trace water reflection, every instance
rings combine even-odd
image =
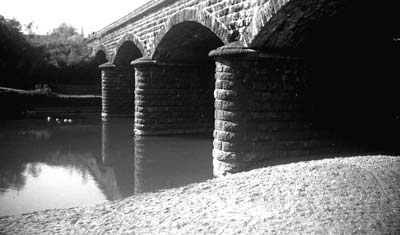
[[[212,142],[211,136],[173,137],[149,137],[133,139],[132,120],[128,119],[113,119],[102,122],[99,118],[82,118],[70,123],[47,122],[46,120],[25,120],[0,122],[0,215],[7,215],[54,208],[60,208],[91,205],[109,200],[120,199],[139,193],[155,191],[159,189],[174,187],[205,180],[212,177],[212,160],[211,156]]]
[[[152,191],[163,188],[168,188],[180,186],[196,182],[200,182],[212,177],[212,159],[211,155],[212,145],[212,139],[208,136],[178,136],[174,137],[135,137],[135,193],[140,193]]]
[[[86,206],[111,200],[120,199],[139,193],[155,191],[161,189],[175,187],[206,180],[212,177],[212,136],[204,135],[200,136],[148,137],[133,137],[132,124],[132,119],[112,119],[101,122],[100,118],[83,117],[70,123],[47,122],[46,120],[27,120],[0,122],[0,216],[54,208],[63,208],[75,206]],[[328,156],[317,151],[314,155],[310,155],[306,158],[290,158],[276,159],[266,164],[271,165],[306,160],[323,158]],[[344,152],[335,145],[334,150]]]
[[[124,198],[134,194],[134,168],[135,164],[133,139],[132,120],[130,119],[109,119],[102,122],[102,172],[99,172],[101,176],[99,180],[109,200]]]
[[[100,144],[99,140],[100,134],[95,122],[82,119],[73,124],[50,122],[42,120],[29,120],[3,121],[0,125],[0,179],[0,215],[7,215],[54,208],[62,208],[80,205],[89,205],[105,201],[105,197],[98,186],[89,167],[93,162],[97,162],[100,154],[99,149]]]

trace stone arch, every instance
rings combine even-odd
[[[138,38],[133,34],[129,33],[127,33],[118,41],[115,47],[114,53],[113,53],[111,61],[114,63],[117,56],[118,52],[123,45],[127,42],[132,42],[140,52],[141,55],[144,55],[144,48],[142,44]]]
[[[344,9],[350,9],[352,5],[351,1],[339,0],[307,0],[303,1],[285,0],[271,0],[262,5],[253,18],[252,22],[243,35],[249,47],[257,49],[297,49],[302,46],[307,36],[313,28],[316,25],[323,19],[333,16]]]
[[[98,66],[109,61],[109,57],[105,47],[103,46],[98,46],[100,47],[96,48],[95,53],[93,58],[93,62],[94,62],[96,66]]]
[[[166,21],[161,29],[155,38],[153,51],[152,56],[153,58],[159,45],[163,40],[167,33],[175,26],[180,23],[187,22],[196,22],[206,27],[218,37],[224,44],[228,44],[228,37],[230,33],[229,29],[222,23],[219,20],[208,13],[202,10],[194,8],[186,8],[179,11],[172,16]]]
[[[265,3],[265,4],[261,6],[253,17],[251,24],[248,26],[243,34],[245,44],[250,45],[266,24],[277,12],[283,6],[288,2],[291,0],[270,0]]]
[[[380,74],[391,70],[390,66],[392,56],[383,56],[391,54],[390,42],[382,40],[387,31],[378,26],[374,29],[380,32],[371,33],[370,25],[385,25],[385,18],[371,5],[359,4],[355,1],[337,0],[305,0],[301,1],[293,0],[270,0],[259,9],[246,33],[246,38],[251,48],[264,51],[291,56],[300,55],[305,58],[308,73],[304,77],[307,90],[303,92],[307,99],[308,105],[312,106],[314,111],[314,120],[319,122],[325,128],[335,130],[336,135],[350,143],[358,142],[362,144],[366,143],[370,146],[381,141],[370,137],[371,135],[365,131],[366,127],[377,136],[382,136],[381,131],[385,129],[390,131],[390,127],[381,127],[369,123],[390,123],[393,119],[389,116],[396,111],[390,108],[399,105],[391,100],[398,100],[390,95],[394,83],[389,76],[384,76]],[[380,83],[375,82],[377,77],[386,80]],[[372,93],[380,95],[371,96]],[[391,142],[387,140],[383,142]]]
[[[108,62],[111,59],[109,58],[110,56],[108,52],[106,47],[105,46],[101,44],[102,45],[97,46],[94,51],[94,56],[95,58],[97,54],[102,51],[105,55]]]

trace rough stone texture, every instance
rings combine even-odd
[[[354,21],[358,16],[350,14],[355,5],[362,8],[356,12],[363,12],[366,8],[354,1],[334,0],[187,0],[159,0],[150,2],[98,32],[88,43],[95,51],[106,50],[107,58],[115,64],[120,54],[125,54],[123,62],[127,63],[141,54],[149,57],[154,62],[136,63],[135,102],[135,131],[137,135],[179,134],[205,131],[213,117],[208,116],[212,107],[208,98],[210,89],[203,87],[213,73],[209,71],[207,52],[211,50],[234,41],[240,44],[240,49],[220,48],[212,53],[218,62],[215,70],[214,111],[215,122],[213,155],[216,175],[243,170],[255,163],[273,158],[297,155],[301,156],[316,152],[320,149],[332,150],[331,133],[321,130],[316,123],[311,122],[310,102],[306,102],[307,82],[304,59],[297,57],[294,53],[302,53],[309,56],[308,48],[315,49],[320,47],[312,47],[321,34],[321,28],[341,28],[349,21],[357,28],[357,23],[369,18],[369,11],[364,12],[361,19]],[[135,53],[124,50],[123,45],[133,44]],[[362,35],[351,36],[358,41]],[[123,78],[122,72],[113,76]],[[333,17],[332,22],[325,20]],[[112,105],[103,105],[109,109]],[[339,23],[334,19],[342,19]]]
[[[249,47],[254,48],[258,48],[289,49],[301,49],[306,41],[313,28],[325,18],[328,18],[344,11],[351,11],[356,18],[361,11],[365,11],[364,6],[355,5],[353,1],[333,0],[308,0],[296,1],[283,0],[279,1],[268,1],[255,15],[251,25],[252,31],[246,31],[245,37],[249,43]],[[274,2],[278,3],[274,8]]]
[[[323,149],[331,146],[330,140],[324,137],[324,132],[314,127],[315,123],[312,122],[312,106],[306,101],[307,77],[305,62],[301,58],[272,54],[264,54],[245,48],[241,47],[240,43],[233,43],[211,52],[210,55],[215,57],[217,62],[215,75],[216,81],[214,94],[215,100],[215,122],[213,155],[214,159],[214,174],[219,175],[243,170],[255,163],[276,158],[283,158],[289,156],[301,156],[308,155],[320,148]]]
[[[99,67],[102,69],[102,118],[117,117],[133,117],[134,103],[134,75],[133,68],[127,67],[116,67],[111,64],[107,63]]]
[[[0,234],[165,234],[375,234],[400,234],[400,162],[398,157],[374,156],[329,159],[269,167],[210,180],[206,182],[154,193],[137,195],[124,200],[106,203],[91,207],[51,210],[0,218]]]
[[[135,135],[142,135],[178,134],[191,133],[211,132],[213,120],[213,98],[212,94],[213,72],[213,68],[208,66],[196,65],[163,64],[150,61],[143,61],[139,60],[133,62],[136,72],[135,91]]]
[[[357,14],[367,12],[364,16],[368,16],[375,13],[380,13],[375,9],[368,9],[368,7],[362,6],[355,1],[333,0],[306,0],[302,1],[288,0],[156,0],[146,4],[94,34],[89,40],[89,45],[93,50],[93,55],[99,50],[105,51],[109,60],[113,62],[117,51],[123,41],[128,40],[134,42],[144,55],[152,56],[165,35],[174,26],[185,21],[194,21],[206,26],[226,44],[229,42],[229,37],[236,33],[240,42],[253,48],[290,47],[296,47],[303,42],[305,33],[324,17],[329,17],[349,8]]]
[[[131,35],[130,37],[139,48],[143,48],[144,54],[149,56],[153,54],[163,35],[176,24],[185,21],[193,21],[198,22],[207,27],[218,36],[223,42],[227,42],[227,36],[234,29],[243,33],[261,4],[267,0],[252,1],[246,0],[163,0],[149,3],[133,12],[127,16],[98,32],[94,37],[89,40],[89,46],[95,51],[104,49],[112,63],[121,41],[125,40],[127,34]]]

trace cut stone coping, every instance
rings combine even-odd
[[[94,206],[42,211],[16,216],[0,217],[0,234],[400,234],[400,158],[387,156],[361,156],[359,157],[336,158],[287,164],[267,167],[214,179],[183,187],[138,195],[119,201],[109,202]]]
[[[251,48],[246,47],[240,42],[236,41],[218,48],[209,52],[208,56],[213,58],[218,61],[219,60],[225,58],[240,60],[250,60],[281,59],[304,60],[304,56],[302,56],[299,52],[295,51],[284,50],[276,51],[261,51]]]
[[[99,68],[104,70],[105,69],[114,69],[116,66],[111,62],[107,62],[98,66]]]

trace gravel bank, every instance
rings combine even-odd
[[[211,180],[179,188],[134,196],[121,201],[106,203],[91,207],[44,211],[16,216],[0,218],[0,234],[400,234],[400,158],[384,156],[366,156],[364,157],[338,158],[296,163],[263,168]]]

